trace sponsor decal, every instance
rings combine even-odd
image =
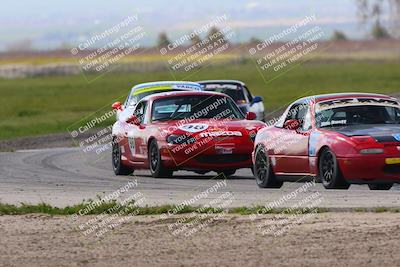
[[[203,90],[201,88],[201,87],[188,84],[177,84],[176,86],[175,84],[176,89],[186,89],[187,91],[187,89],[199,91]]]
[[[170,90],[176,89],[181,90],[189,90],[202,91],[201,86],[199,86],[195,84],[153,84],[149,85],[146,85],[142,87],[138,87],[133,90],[132,95],[136,95],[147,92],[165,90],[165,91]]]
[[[316,148],[318,140],[318,138],[320,135],[320,133],[318,132],[313,132],[310,134],[309,141],[309,156],[316,156]]]
[[[204,132],[200,134],[200,137],[212,137],[229,136],[242,136],[242,133],[239,131],[217,131],[215,132]]]
[[[387,106],[400,108],[399,103],[393,100],[388,99],[376,98],[346,98],[344,99],[335,99],[318,103],[315,109],[318,113],[318,111],[340,107],[355,106],[366,106],[370,105],[379,106]]]
[[[321,127],[330,126],[339,125],[343,125],[347,124],[347,120],[333,120],[331,121],[322,122],[321,124]]]
[[[200,123],[191,123],[189,124],[185,124],[178,127],[178,129],[188,132],[192,133],[196,133],[207,129],[208,128],[208,124]]]
[[[134,138],[128,137],[128,142],[132,157],[133,156],[135,156],[135,140]]]
[[[271,156],[271,162],[274,167],[276,166],[276,158],[273,156]]]
[[[148,87],[137,89],[134,92],[133,90],[133,95],[135,96],[139,94],[154,91],[158,91],[163,90],[168,91],[166,90],[171,90],[173,89],[171,85],[162,85],[160,86],[154,86]]]

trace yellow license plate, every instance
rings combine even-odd
[[[385,161],[386,164],[400,164],[400,158],[386,158]]]

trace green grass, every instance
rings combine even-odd
[[[294,213],[298,214],[311,212],[311,210],[293,209],[289,211],[285,209],[271,209],[267,211],[263,210],[262,207],[242,207],[223,210],[223,209],[207,207],[207,208],[196,206],[185,206],[177,208],[175,205],[162,205],[160,206],[147,206],[130,208],[131,211],[136,211],[136,214],[141,215],[154,215],[167,214],[168,211],[177,210],[176,214],[183,214],[196,212],[199,213],[220,213],[224,211],[231,214],[247,215],[252,214],[290,214]],[[33,204],[21,203],[20,205],[16,205],[0,203],[0,215],[18,215],[38,213],[53,215],[66,215],[79,214],[79,210],[84,210],[91,203],[89,201],[78,204],[61,208],[55,207],[45,203]],[[85,215],[94,215],[103,213],[116,214],[125,208],[129,207],[129,204],[134,204],[133,202],[121,207],[113,209],[118,203],[114,201],[103,203],[101,205],[97,206]],[[319,208],[314,211],[320,213],[330,211],[327,209],[323,209]]]
[[[253,94],[262,96],[265,101],[267,111],[271,111],[279,107],[286,105],[295,99],[305,95],[333,92],[342,92],[355,91],[389,93],[400,91],[400,64],[390,63],[346,62],[329,64],[319,63],[306,63],[291,69],[286,69],[282,72],[267,71],[260,74],[253,62],[245,62],[245,64],[220,67],[208,67],[188,73],[181,72],[172,74],[168,72],[120,74],[108,73],[88,83],[83,75],[60,77],[40,77],[12,80],[0,80],[0,139],[7,139],[25,136],[64,132],[73,124],[99,110],[105,111],[110,109],[110,105],[117,100],[124,100],[130,88],[136,84],[149,81],[182,79],[187,80],[218,79],[237,79],[246,82]],[[87,79],[93,80],[94,76]],[[112,122],[111,118],[108,123]]]
[[[129,205],[134,203],[134,202],[115,208],[118,202],[112,201],[97,206],[85,215],[95,215],[104,213],[115,214],[126,208],[138,215],[153,215],[168,214],[168,211],[177,210],[176,214],[199,213],[218,213],[225,212],[229,214],[247,215],[254,214],[295,214],[318,213],[334,212],[338,210],[325,208],[305,209],[300,208],[296,209],[276,208],[267,210],[261,206],[241,207],[227,209],[211,208],[212,207],[189,206],[177,207],[173,205],[150,206],[138,207]],[[62,208],[55,207],[45,203],[33,204],[22,203],[19,205],[0,203],[0,215],[17,215],[32,214],[36,213],[54,215],[68,215],[79,214],[79,210],[85,210],[91,202],[87,201],[82,203]],[[357,212],[361,213],[368,212],[380,213],[385,212],[399,213],[400,209],[398,208],[376,207],[378,208],[351,208],[341,211],[344,212]]]

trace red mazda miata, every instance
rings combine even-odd
[[[394,183],[400,183],[400,106],[398,100],[392,97],[376,94],[348,93],[312,96],[300,99],[291,104],[274,126],[264,128],[258,132],[253,153],[253,166],[258,186],[264,188],[280,188],[284,181],[299,181],[317,178],[326,189],[347,189],[352,183],[367,184],[371,190],[389,190]]]
[[[209,92],[181,91],[149,95],[138,102],[131,116],[127,120],[119,118],[113,126],[113,138],[112,163],[115,174],[120,175],[132,173],[134,169],[150,169],[152,177],[170,177],[175,170],[189,170],[203,174],[210,171],[222,172],[227,176],[233,175],[238,168],[252,168],[251,154],[257,130],[267,125],[258,121],[252,121],[256,114],[248,112],[245,116],[230,97],[221,93]]]

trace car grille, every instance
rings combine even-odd
[[[228,155],[201,155],[196,157],[196,160],[202,163],[213,164],[233,163],[243,162],[249,160],[251,156],[244,154],[230,154]]]

